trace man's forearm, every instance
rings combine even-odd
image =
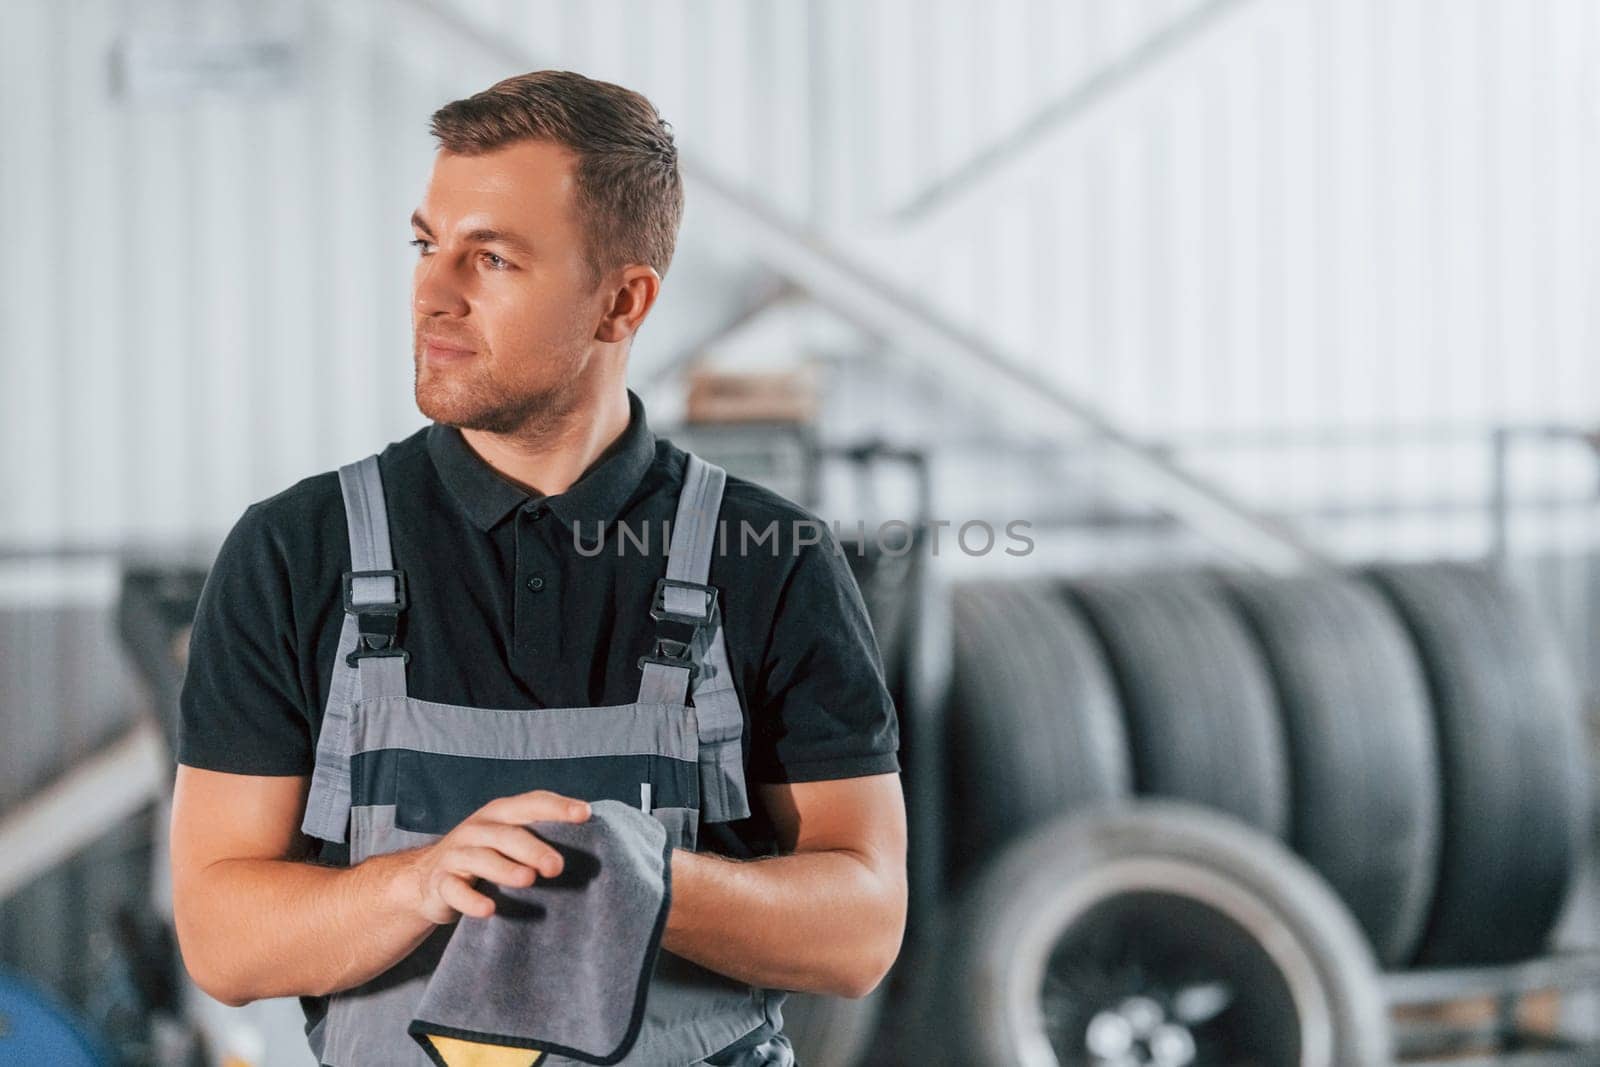
[[[381,855],[349,868],[324,867],[290,860],[221,859],[205,868],[179,912],[178,930],[191,971],[204,990],[226,1003],[239,1004],[266,997],[323,994],[349,988],[386,971],[420,944],[436,926],[403,901],[409,852]]]
[[[904,879],[882,875],[858,854],[845,851],[812,851],[742,862],[678,849],[672,853],[672,901],[662,947],[717,972],[758,986],[853,996],[864,996],[881,978],[898,954],[904,930],[905,888]]]

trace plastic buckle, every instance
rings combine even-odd
[[[343,600],[346,613],[357,616],[360,626],[357,647],[346,656],[347,665],[358,668],[360,659],[400,657],[404,663],[409,660],[409,653],[395,645],[398,634],[398,616],[409,604],[404,572],[400,570],[368,570],[343,572]],[[354,600],[354,581],[359,578],[391,578],[394,582],[395,595],[393,600],[356,604]]]
[[[718,607],[718,591],[714,586],[662,577],[656,583],[650,615],[655,621],[669,621],[697,626],[710,623],[716,618]],[[665,607],[665,594],[668,587],[699,591],[704,597],[704,614],[700,615],[671,611]]]
[[[404,570],[365,570],[361,571],[347,571],[343,573],[343,598],[345,613],[352,614],[397,615],[407,607],[408,599]],[[394,578],[396,598],[392,601],[380,601],[355,605],[353,596],[355,578],[378,578],[383,577]]]
[[[359,660],[366,658],[388,658],[399,657],[404,663],[409,661],[409,652],[404,649],[390,646],[376,649],[363,647],[364,643],[364,638],[358,647],[346,656],[346,661],[349,666],[359,668]]]
[[[357,614],[359,633],[356,647],[346,658],[346,662],[352,666],[357,666],[360,659],[371,657],[399,657],[405,660],[409,659],[408,653],[398,647],[399,611],[387,611],[374,614]]]
[[[693,656],[693,646],[691,642],[661,637],[655,637],[652,652],[639,658],[638,665],[641,669],[649,662],[671,667],[681,667],[688,670],[692,679],[700,673],[700,665]]]

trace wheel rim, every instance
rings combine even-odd
[[[1241,885],[1206,868],[1159,858],[1134,858],[1101,865],[1030,910],[1004,968],[1015,1060],[1029,1067],[1205,1067],[1209,1064],[1297,1063],[1305,1067],[1328,1067],[1332,1062],[1333,1027],[1328,988],[1301,940],[1269,905]]]

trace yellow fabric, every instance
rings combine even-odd
[[[438,1035],[426,1035],[447,1067],[532,1067],[543,1058],[545,1052],[469,1041]]]

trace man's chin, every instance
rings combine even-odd
[[[459,398],[439,396],[438,391],[418,388],[415,395],[417,406],[422,415],[434,422],[464,429],[479,429],[487,414],[481,405],[464,402]]]
[[[485,403],[482,397],[475,397],[471,389],[464,389],[461,380],[454,381],[434,370],[420,368],[414,383],[414,398],[420,412],[426,417],[438,423],[470,429],[476,428],[473,424],[481,420],[492,405]]]
[[[505,435],[526,433],[554,422],[562,406],[559,391],[547,390],[518,398],[505,395],[495,388],[484,388],[488,383],[478,382],[479,388],[467,387],[465,383],[423,368],[415,378],[414,395],[419,411],[430,420],[462,429]]]
[[[471,430],[497,434],[509,434],[519,429],[526,419],[525,415],[507,410],[503,407],[471,403],[460,400],[442,399],[427,391],[419,390],[416,395],[418,410],[427,418],[435,422],[465,430]]]

